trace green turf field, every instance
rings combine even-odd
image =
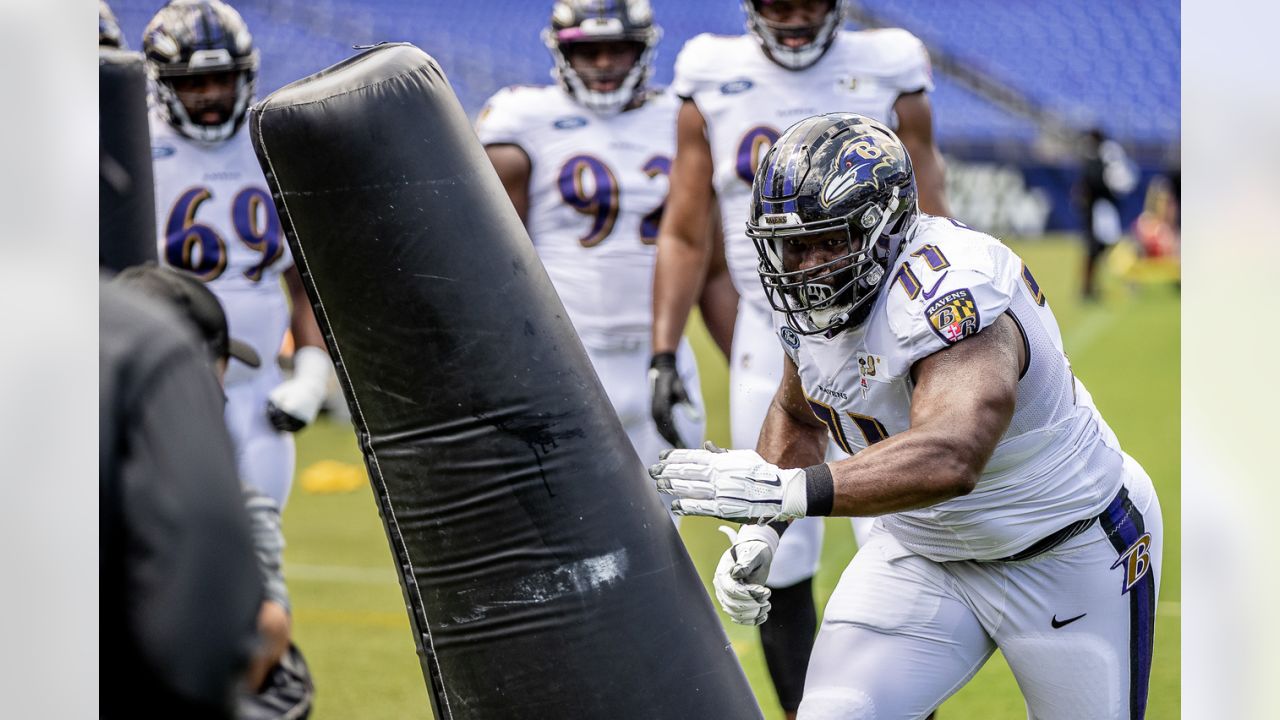
[[[1164,515],[1165,551],[1148,717],[1160,719],[1180,716],[1180,310],[1178,294],[1166,286],[1131,288],[1109,278],[1104,303],[1086,306],[1077,300],[1078,245],[1063,239],[1010,244],[1022,255],[1044,289],[1059,320],[1072,365],[1128,452],[1144,464],[1159,490]],[[387,543],[367,483],[352,493],[309,494],[296,484],[285,518],[286,569],[295,607],[295,636],[311,664],[317,688],[316,719],[430,717],[428,701]],[[1021,694],[998,653],[965,688],[941,707],[943,720],[1011,720],[1026,717]],[[323,421],[298,437],[299,471],[324,459],[360,463],[351,428]],[[694,336],[700,355],[711,438],[727,445],[724,359],[707,352],[706,338]],[[768,719],[780,718],[754,629],[733,625],[724,622]],[[822,569],[815,584],[821,608],[855,549],[848,520],[828,519]],[[686,519],[681,532],[705,583],[726,543],[713,520]]]

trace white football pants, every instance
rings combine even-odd
[[[269,393],[283,380],[281,374],[264,368],[246,381],[229,385],[224,389],[227,400],[224,415],[235,452],[240,481],[274,500],[283,513],[291,487],[295,465],[295,447],[291,433],[278,431],[271,425],[266,412]],[[274,366],[274,358],[263,358],[264,366],[269,362]]]
[[[854,557],[830,599],[810,662],[799,717],[803,720],[912,720],[924,717],[967,682],[998,647],[1003,652],[1026,699],[1029,718],[1036,720],[1139,720],[1145,711],[1161,565],[1162,525],[1160,507],[1148,475],[1126,455],[1124,491],[1088,530],[1050,551],[1022,562],[935,562],[908,551],[876,523],[867,545]]]
[[[661,436],[652,418],[651,407],[652,396],[648,378],[649,363],[651,359],[650,342],[647,337],[642,339],[608,341],[596,338],[583,338],[584,346],[598,376],[642,463],[647,467],[657,462],[659,453],[671,447]],[[697,409],[695,417],[679,406],[674,412],[676,426],[681,438],[692,447],[699,447],[705,435],[705,415],[695,357],[687,342],[683,339],[677,351],[677,370],[691,401]],[[674,497],[663,493],[661,497],[669,510]],[[672,519],[678,525],[679,518],[673,515]]]

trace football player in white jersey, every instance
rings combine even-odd
[[[660,228],[654,290],[653,348],[657,358],[676,347],[695,296],[690,289],[711,248],[700,229],[717,209],[723,220],[725,253],[733,282],[741,296],[730,356],[730,401],[732,444],[736,447],[753,447],[782,372],[783,355],[772,338],[771,314],[756,273],[757,259],[752,243],[743,233],[756,166],[783,129],[804,117],[828,111],[856,111],[896,127],[916,164],[924,210],[945,215],[942,159],[933,141],[931,109],[927,93],[933,88],[928,55],[922,43],[905,30],[889,29],[853,32],[841,30],[844,0],[742,0],[750,33],[739,36],[698,35],[686,44],[677,58],[672,89],[683,101],[678,118],[677,150],[671,174],[672,197]],[[805,663],[817,624],[810,586],[822,547],[822,521],[812,519],[797,523],[785,538],[769,584],[774,588],[774,621],[760,629],[765,655],[784,710],[793,713],[800,699]],[[661,425],[678,393],[678,384],[659,382],[651,406]],[[854,523],[861,544],[866,523]]]
[[[758,249],[760,274],[788,360],[755,450],[675,450],[651,469],[660,490],[677,495],[674,512],[764,523],[744,526],[718,568],[713,585],[723,606],[738,622],[761,623],[771,610],[765,580],[785,522],[810,515],[876,516],[868,541],[851,562],[830,599],[809,665],[800,718],[921,718],[962,686],[998,647],[1026,696],[1029,718],[1137,719],[1145,714],[1163,540],[1159,502],[1145,470],[1124,452],[1070,368],[1054,316],[1030,269],[1002,243],[950,219],[919,213],[911,159],[889,128],[858,114],[840,113],[808,118],[788,130],[766,156],[755,181],[748,231]],[[827,434],[854,457],[824,464]]]
[[[162,262],[202,279],[222,302],[234,333],[250,344],[264,361],[258,369],[233,364],[225,379],[227,423],[235,446],[241,480],[284,507],[292,480],[295,458],[290,434],[314,420],[324,398],[331,365],[322,338],[281,230],[281,225],[247,132],[240,132],[253,96],[259,58],[246,24],[234,9],[219,0],[173,0],[158,11],[143,33],[143,47],[154,93],[150,121],[156,193],[158,253]],[[292,378],[285,380],[276,362],[285,333],[291,327],[295,346]],[[292,310],[281,287],[282,274],[287,282]]]
[[[675,148],[674,128],[677,103],[671,94],[645,87],[659,33],[647,0],[605,3],[588,0],[557,0],[543,38],[553,58],[556,85],[507,87],[494,95],[480,114],[476,131],[521,218],[618,415],[640,457],[647,462],[673,443],[664,439],[649,413],[648,366],[650,356],[651,298],[657,228],[668,193],[667,175]],[[689,397],[687,410],[675,413],[675,431],[681,441],[697,445],[704,434],[696,367],[691,350],[684,342],[672,346],[672,358]]]

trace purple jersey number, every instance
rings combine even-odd
[[[614,227],[619,209],[618,184],[611,170],[601,160],[589,155],[577,155],[569,159],[562,168],[559,177],[558,184],[563,200],[573,209],[592,218],[592,224],[587,233],[578,239],[584,247],[593,247],[606,239]]]
[[[614,174],[604,162],[590,155],[577,155],[566,161],[559,174],[558,185],[564,202],[578,212],[591,217],[592,224],[587,233],[578,239],[584,247],[593,247],[604,241],[614,228],[620,208],[619,197],[620,188]],[[650,246],[656,242],[658,228],[665,206],[665,201],[644,215],[640,224],[640,240]],[[651,179],[670,174],[671,158],[656,154],[644,163],[641,170]]]
[[[640,232],[641,241],[645,244],[656,244],[659,226],[665,207],[665,198],[664,201],[642,218]],[[651,179],[660,175],[669,176],[671,168],[671,158],[660,155],[655,155],[646,162],[642,168],[643,172]]]
[[[768,151],[780,136],[779,131],[769,126],[758,126],[752,128],[745,133],[738,146],[736,162],[737,175],[750,186],[753,182],[756,171],[764,154]]]
[[[165,226],[165,261],[170,266],[191,273],[204,282],[213,281],[222,275],[228,262],[226,243],[213,227],[196,221],[195,217],[201,205],[212,197],[211,191],[204,187],[193,187],[183,192],[175,203]],[[232,203],[231,220],[238,239],[246,246],[262,255],[262,260],[243,273],[250,281],[259,282],[267,268],[283,255],[280,221],[268,194],[260,188],[248,187],[237,193]]]

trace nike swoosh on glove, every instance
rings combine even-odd
[[[332,366],[327,352],[319,347],[303,346],[295,350],[293,376],[273,389],[268,396],[267,413],[272,425],[279,431],[296,432],[314,421],[325,398],[328,379]]]
[[[722,526],[718,529],[730,538],[731,547],[722,555],[714,575],[713,586],[717,600],[724,611],[735,623],[747,625],[758,625],[766,622],[771,605],[769,599],[771,591],[764,585],[779,541],[778,533],[772,527],[748,525],[736,533],[730,528]]]
[[[677,496],[671,511],[678,515],[702,515],[743,522],[763,523],[775,520],[789,520],[805,516],[807,508],[806,477],[803,469],[782,469],[766,461],[756,452],[749,450],[724,450],[707,441],[703,449],[676,449],[662,452],[661,461],[648,469],[660,493]]]

